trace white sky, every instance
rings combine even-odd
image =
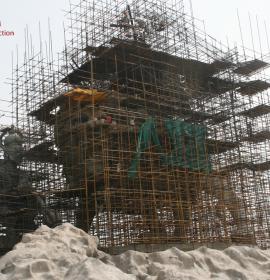
[[[10,99],[9,93],[11,89],[7,82],[7,78],[11,76],[11,58],[12,50],[16,55],[16,49],[18,45],[19,55],[23,58],[25,28],[27,25],[32,36],[33,44],[38,49],[39,45],[39,22],[41,26],[43,40],[47,40],[48,20],[50,18],[54,50],[61,50],[63,43],[63,30],[64,10],[68,10],[69,6],[69,0],[0,0],[0,20],[2,24],[0,30],[15,31],[15,37],[0,37],[0,124],[5,123],[11,120],[3,116],[1,110],[10,110],[8,103],[1,101],[3,99]],[[206,29],[207,33],[218,39],[226,43],[228,37],[231,47],[235,41],[241,46],[241,40],[237,15],[238,8],[244,39],[244,44],[251,48],[251,43],[249,13],[250,13],[256,49],[260,50],[257,27],[256,17],[257,15],[260,29],[260,34],[264,52],[268,52],[265,28],[265,22],[270,37],[270,19],[269,15],[270,7],[270,0],[192,0],[193,6],[194,16],[205,21]],[[184,0],[187,9],[189,12],[189,0]]]

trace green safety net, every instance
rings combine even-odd
[[[169,166],[186,168],[192,171],[202,171],[207,173],[211,171],[211,165],[209,159],[207,158],[205,146],[206,132],[206,128],[203,126],[196,125],[185,122],[178,119],[174,120],[170,119],[165,121],[165,127],[170,141],[171,149],[171,153],[169,154],[162,153],[162,147],[158,135],[155,122],[153,118],[148,118],[140,128],[138,137],[136,154],[131,163],[128,173],[129,178],[134,178],[136,175],[139,162],[143,151],[153,145],[155,145],[161,155],[160,158],[161,164]]]
[[[205,146],[206,132],[206,127],[185,122],[177,119],[173,120],[165,120],[165,126],[170,140],[172,153],[166,156],[167,161],[166,164],[172,166],[187,168],[192,171],[198,171],[211,172],[211,166],[210,162],[207,157],[206,152]]]
[[[128,172],[128,177],[133,178],[136,176],[137,172],[137,168],[141,157],[141,153],[146,149],[153,145],[153,144],[158,147],[157,148],[161,153],[161,146],[157,132],[155,122],[153,118],[148,118],[142,125],[139,130],[138,140],[137,143],[136,154],[133,160],[132,159],[131,165]]]

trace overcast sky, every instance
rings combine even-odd
[[[39,23],[41,27],[43,39],[47,39],[48,19],[50,19],[54,49],[59,51],[63,46],[63,29],[64,11],[69,9],[69,0],[0,0],[2,2],[0,6],[0,17],[1,25],[0,30],[15,31],[15,37],[0,37],[0,106],[0,110],[9,110],[8,103],[1,100],[9,99],[10,86],[6,84],[7,78],[11,76],[11,58],[12,50],[16,55],[16,48],[18,48],[21,58],[24,50],[24,41],[25,27],[28,26],[29,31],[32,35],[33,44],[38,50],[39,42]],[[270,35],[270,19],[269,15],[270,7],[270,0],[192,0],[193,9],[195,17],[204,20],[206,27],[207,33],[226,43],[228,37],[231,46],[236,42],[241,45],[241,41],[237,13],[238,10],[242,28],[244,44],[252,48],[251,42],[249,14],[250,14],[256,49],[260,49],[257,26],[256,15],[258,18],[258,22],[260,29],[260,34],[264,52],[268,52],[265,25]],[[7,118],[2,116],[5,112],[0,112],[0,123],[7,122]],[[189,10],[189,0],[184,0],[187,12]]]

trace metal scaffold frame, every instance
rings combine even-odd
[[[257,244],[262,248],[269,247],[269,170],[270,166],[269,131],[269,78],[264,70],[269,64],[262,55],[245,51],[243,56],[236,46],[233,50],[208,36],[195,19],[186,13],[182,1],[147,0],[121,1],[104,0],[98,1],[82,0],[76,5],[71,5],[66,15],[65,46],[63,53],[55,60],[50,41],[47,49],[34,54],[32,50],[27,50],[23,66],[15,65],[12,77],[13,112],[17,127],[24,138],[22,159],[15,164],[19,177],[10,190],[1,194],[3,208],[1,218],[3,240],[8,239],[12,231],[12,244],[22,233],[30,231],[41,223],[46,223],[52,226],[62,222],[69,222],[99,237],[101,247],[108,249],[157,244],[177,244],[188,245],[192,248],[198,244]],[[6,138],[15,132],[6,131],[2,136],[3,146]],[[27,187],[17,188],[27,176]]]

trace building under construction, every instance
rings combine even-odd
[[[191,248],[203,244],[256,244],[263,248],[268,246],[270,225],[269,188],[270,172],[270,128],[269,82],[266,69],[269,65],[262,54],[245,50],[243,54],[237,47],[231,49],[207,35],[191,16],[185,13],[182,1],[143,0],[126,1],[98,0],[81,0],[78,5],[71,5],[70,10],[67,14],[68,26],[65,31],[66,45],[63,53],[55,59],[50,43],[35,54],[28,44],[23,66],[15,65],[12,78],[13,113],[15,120],[13,131],[3,130],[1,142],[2,147],[11,142],[5,140],[21,134],[21,158],[8,174],[17,173],[17,182],[10,182],[10,189],[1,193],[1,206],[2,244],[6,244],[12,234],[17,241],[21,234],[32,230],[42,222],[52,226],[62,222],[69,222],[99,237],[101,247],[108,250],[123,248],[155,248],[146,246],[157,244],[177,244]],[[6,160],[13,161],[5,149]]]

